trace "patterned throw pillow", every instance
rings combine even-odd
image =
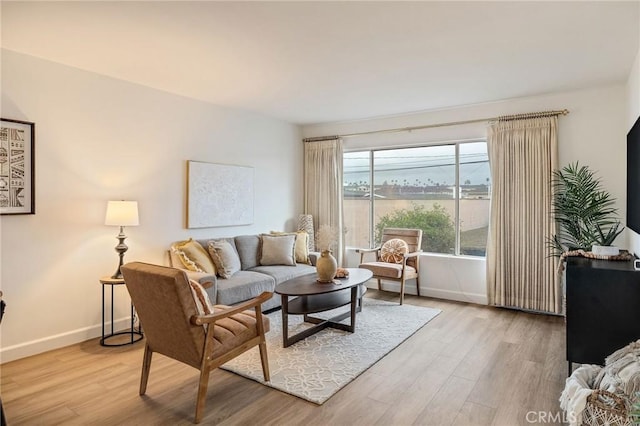
[[[213,313],[214,308],[205,289],[203,288],[201,284],[194,280],[190,279],[189,282],[191,290],[196,306],[199,315],[208,315]]]
[[[392,263],[403,263],[404,255],[409,252],[409,248],[407,244],[404,240],[400,239],[391,239],[384,243],[381,248],[381,252],[380,257],[383,262]]]
[[[189,240],[175,243],[171,246],[171,250],[180,260],[184,267],[188,270],[196,272],[205,272],[213,274],[216,274],[216,269],[210,256],[200,243],[190,238]]]
[[[223,278],[227,279],[237,272],[241,269],[241,264],[239,256],[233,246],[227,240],[212,240],[208,242],[208,249],[217,271],[218,275]]]

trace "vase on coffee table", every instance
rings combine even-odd
[[[330,250],[323,250],[319,258],[317,259],[316,266],[318,278],[318,282],[325,283],[332,283],[336,275],[337,269],[337,262]]]

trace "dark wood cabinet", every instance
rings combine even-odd
[[[616,350],[640,338],[640,271],[634,270],[633,261],[616,261],[596,260],[579,257],[571,257],[567,259],[566,283],[566,351],[570,374],[572,370],[572,363],[603,365],[606,357]]]

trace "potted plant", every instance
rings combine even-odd
[[[554,191],[553,208],[558,226],[558,233],[552,236],[551,243],[555,255],[559,256],[569,250],[579,250],[592,251],[596,254],[617,255],[620,251],[615,247],[611,247],[614,240],[624,229],[617,217],[617,210],[614,206],[615,200],[609,193],[603,189],[599,178],[586,166],[581,166],[576,162],[553,172],[553,178],[552,183]]]

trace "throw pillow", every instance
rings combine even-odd
[[[241,269],[241,265],[239,257],[236,251],[228,241],[224,240],[212,240],[208,242],[208,249],[219,276],[226,279],[230,278],[230,277]]]
[[[189,282],[191,290],[196,306],[199,315],[208,315],[214,313],[214,308],[205,289],[203,288],[201,284],[194,280],[190,278]]]
[[[171,250],[180,260],[184,267],[188,270],[196,272],[203,272],[215,274],[216,270],[213,261],[207,252],[200,243],[190,238],[189,240],[175,243],[171,246]]]
[[[409,250],[408,245],[404,240],[400,239],[391,239],[384,243],[381,248],[381,252],[380,257],[383,262],[392,263],[403,263],[404,255],[408,253]]]
[[[284,265],[295,266],[296,264],[295,254],[294,250],[296,237],[292,234],[280,235],[262,234],[261,237],[262,242],[261,251],[260,264],[264,266],[271,265]]]
[[[295,256],[295,262],[300,263],[311,264],[309,257],[309,244],[308,246],[309,234],[305,231],[297,231],[294,233],[290,233],[275,231],[269,232],[273,235],[294,235],[296,236],[294,248]]]

